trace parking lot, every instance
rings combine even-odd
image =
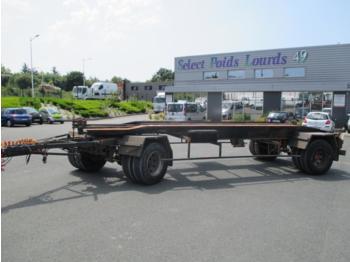
[[[200,161],[196,162],[176,162],[168,171],[163,182],[153,186],[143,186],[130,184],[123,175],[122,168],[115,163],[109,163],[97,174],[88,174],[75,170],[65,157],[49,156],[47,164],[43,164],[40,156],[32,156],[27,166],[24,157],[14,158],[6,167],[2,175],[2,260],[7,261],[277,261],[350,261],[350,204],[350,136],[346,135],[344,149],[348,151],[348,156],[341,156],[326,175],[317,177],[304,175],[296,170],[289,159],[278,159],[272,163],[258,161],[251,158]],[[69,131],[71,123],[25,127],[2,127],[2,139],[42,138],[63,134]],[[192,153],[197,156],[213,156],[219,152],[215,145],[200,144],[193,146]],[[146,119],[144,115],[97,121],[103,123],[118,123]],[[249,154],[247,147],[234,149],[228,144],[223,150],[223,154]],[[186,156],[185,147],[178,145],[173,147],[175,156]]]

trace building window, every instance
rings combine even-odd
[[[244,79],[246,77],[245,74],[245,70],[232,70],[228,71],[228,78],[231,79]]]
[[[305,68],[298,67],[300,68],[284,68],[284,76],[287,77],[305,77]]]
[[[138,90],[138,86],[131,86],[131,90],[133,91],[137,91]]]
[[[219,79],[219,72],[215,72],[211,71],[213,72],[204,72],[204,80]]]
[[[157,90],[165,90],[165,85],[159,85],[159,89]]]
[[[148,91],[152,90],[152,86],[144,86],[144,89],[145,91],[150,90]]]
[[[255,78],[272,78],[273,76],[273,69],[255,69]]]

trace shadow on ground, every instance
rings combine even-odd
[[[91,197],[97,202],[99,195],[125,191],[135,191],[142,192],[146,194],[160,194],[167,191],[174,190],[215,190],[260,184],[283,183],[287,183],[304,180],[318,180],[331,182],[350,179],[350,173],[333,167],[328,173],[322,176],[308,176],[297,171],[292,165],[290,161],[282,159],[278,159],[273,162],[258,162],[253,160],[248,164],[225,164],[217,162],[192,162],[184,168],[177,168],[175,163],[174,168],[169,168],[167,174],[162,182],[152,186],[136,185],[129,182],[124,176],[122,171],[116,172],[115,169],[106,167],[97,173],[86,173],[76,170],[70,174],[80,179],[78,181],[70,182],[65,185],[8,206],[2,207],[2,214],[15,209],[72,200],[85,197]],[[60,197],[56,197],[55,194],[63,191],[69,191],[74,196]],[[215,171],[215,175],[211,172]],[[219,177],[216,173],[220,173]]]

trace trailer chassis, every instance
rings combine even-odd
[[[339,155],[344,155],[345,151],[341,149],[343,142],[339,134],[321,132],[316,130],[289,125],[246,123],[233,124],[232,122],[181,122],[176,124],[168,122],[134,122],[118,125],[87,125],[86,121],[80,119],[73,122],[73,132],[40,141],[32,145],[15,145],[2,148],[2,158],[23,155],[27,155],[27,163],[32,155],[42,155],[45,164],[49,155],[62,156],[67,156],[70,164],[76,168],[86,172],[97,172],[108,162],[116,162],[122,166],[124,173],[131,182],[148,185],[158,183],[164,176],[168,166],[172,166],[174,161],[221,159],[254,157],[259,160],[272,161],[279,157],[291,157],[294,164],[299,170],[307,174],[318,175],[326,173],[334,161],[338,161]],[[191,153],[191,146],[197,143],[209,143],[218,146],[218,155],[207,157],[193,157]],[[230,143],[234,147],[243,147],[246,139],[250,139],[249,148],[251,155],[227,156],[222,154],[222,145]],[[187,145],[186,157],[174,158],[171,145]],[[169,142],[168,135],[178,137],[181,141]],[[66,152],[50,152],[54,149],[61,149]]]

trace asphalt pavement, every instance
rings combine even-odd
[[[266,163],[251,159],[235,159],[176,162],[168,171],[163,182],[153,186],[143,186],[130,184],[123,175],[122,168],[115,163],[108,163],[98,174],[88,174],[78,171],[71,166],[65,157],[49,156],[47,164],[43,164],[40,156],[32,156],[27,166],[24,157],[13,158],[2,174],[2,261],[143,261],[279,261],[325,261],[350,261],[350,155],[340,157],[326,175],[316,177],[304,175],[296,170],[289,159],[278,159],[272,163]],[[15,139],[26,137],[43,138],[66,133],[71,129],[71,123],[11,128],[2,127],[2,140]],[[216,145],[199,144],[192,147],[192,154],[198,156],[214,156],[219,152]],[[140,120],[144,120],[146,116],[134,116],[94,122],[117,123]],[[223,154],[249,154],[247,147],[234,149],[229,145],[225,145]],[[185,156],[185,147],[177,145],[173,148],[175,156]],[[350,137],[346,136],[344,147],[350,154]]]

